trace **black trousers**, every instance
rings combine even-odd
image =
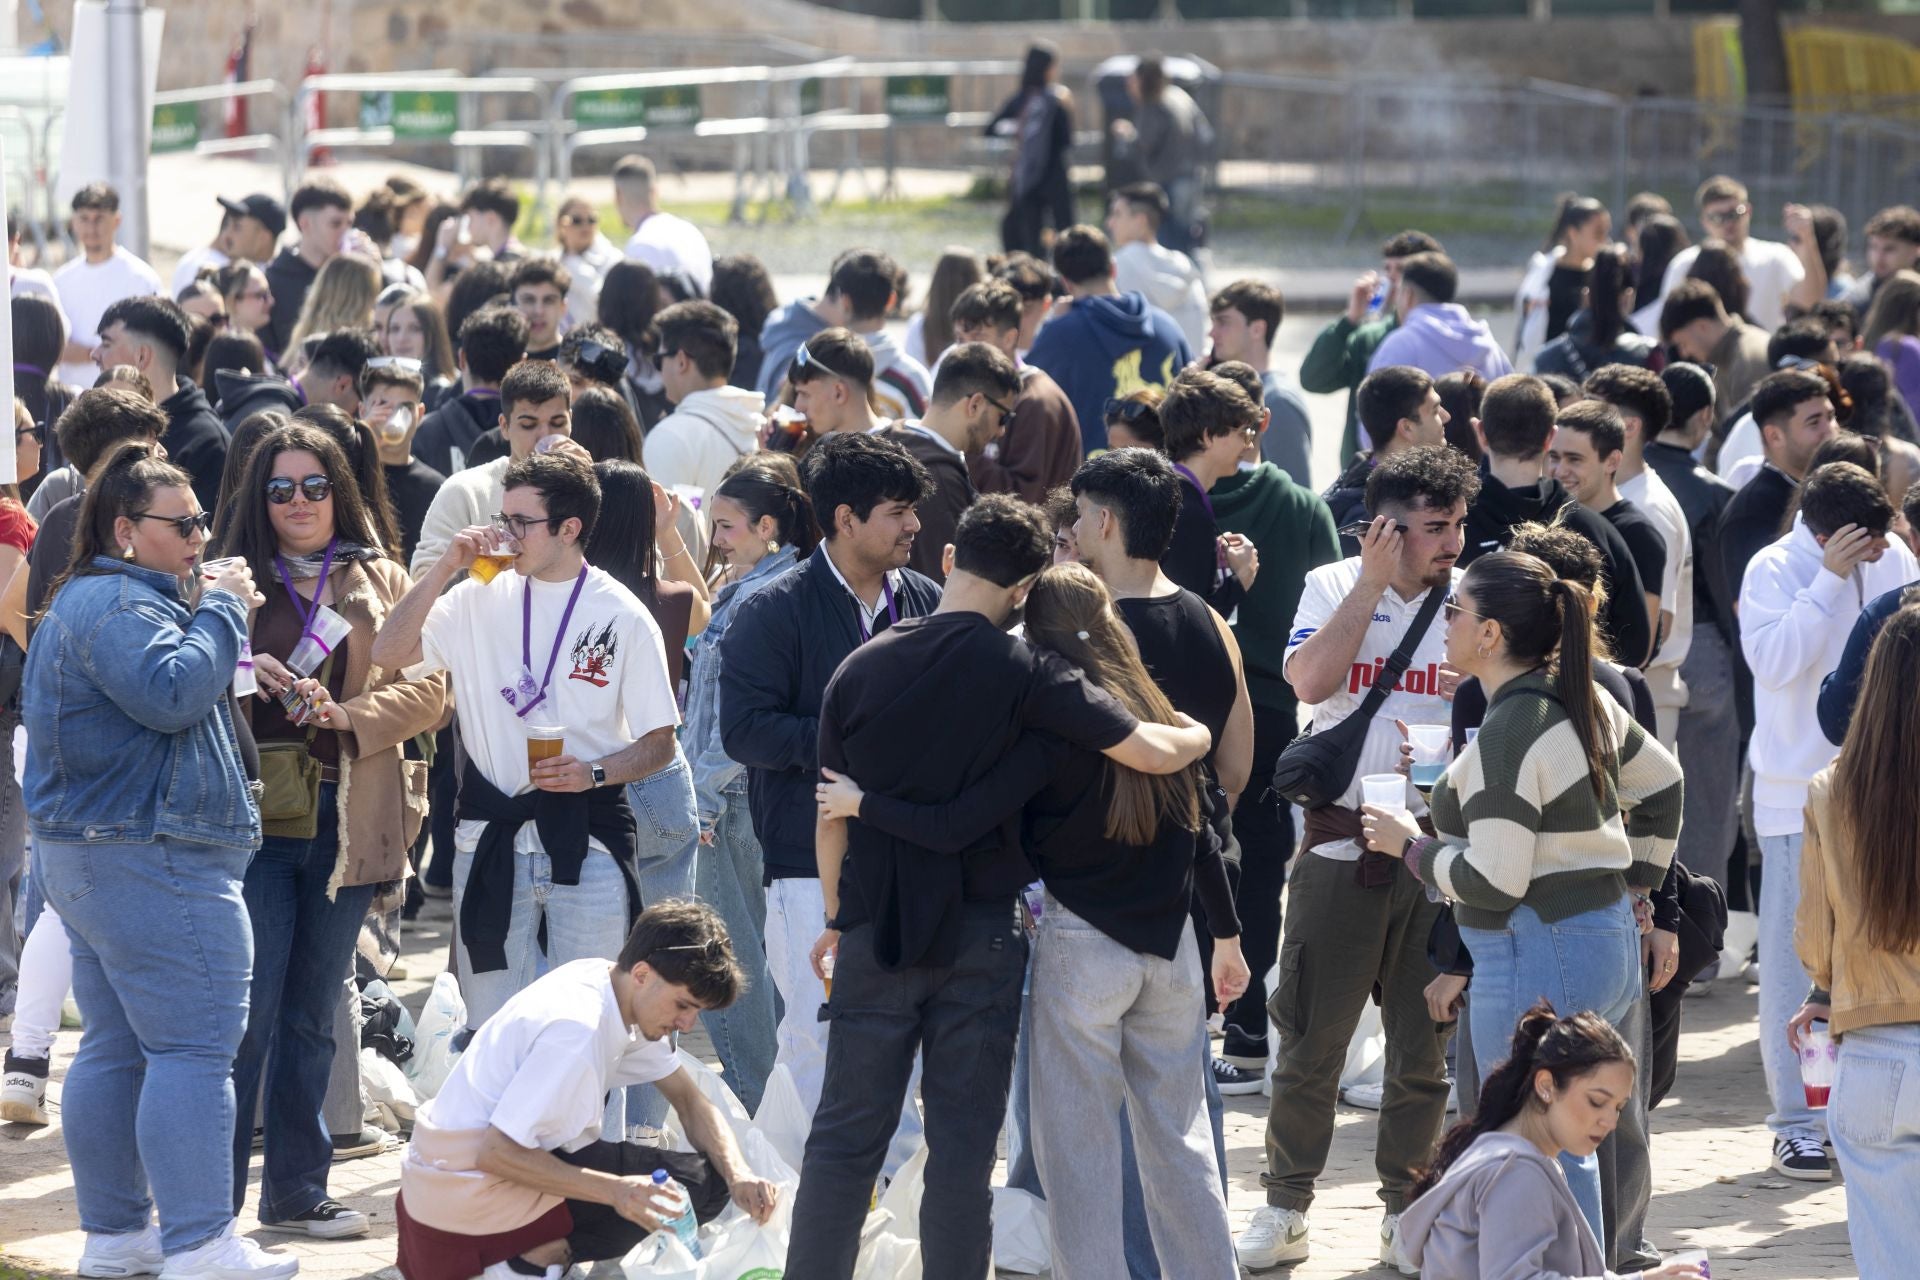
[[[853,1271],[870,1199],[902,1109],[917,1052],[922,1056],[922,1099],[928,1154],[920,1223],[924,1280],[978,1280],[988,1273],[991,1254],[991,1179],[1008,1098],[1029,944],[1008,903],[969,909],[954,965],[884,972],[874,958],[869,925],[850,928],[841,937],[832,991],[822,1017],[831,1024],[821,1099],[806,1146],[785,1274],[787,1280],[848,1280]]]
[[[1044,259],[1048,253],[1043,241],[1043,231],[1049,212],[1056,235],[1076,222],[1075,200],[1071,181],[1065,169],[1061,168],[1051,173],[1035,187],[1012,198],[1002,223],[1003,248],[1009,252],[1021,250]]]
[[[1266,974],[1276,961],[1281,928],[1280,898],[1296,840],[1290,808],[1270,787],[1277,756],[1297,734],[1295,713],[1255,704],[1252,773],[1233,813],[1233,829],[1241,849],[1241,867],[1235,895],[1236,910],[1240,920],[1242,949],[1252,975],[1247,992],[1226,1011],[1223,1053],[1229,1056],[1265,1057],[1267,1046]]]
[[[641,1143],[597,1141],[575,1152],[554,1152],[566,1164],[624,1177],[645,1178],[661,1168],[686,1188],[697,1220],[703,1224],[720,1214],[730,1200],[730,1189],[704,1154],[684,1153]],[[575,1263],[621,1258],[651,1233],[604,1204],[570,1199],[566,1201],[574,1226],[567,1238]]]

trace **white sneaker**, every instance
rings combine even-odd
[[[112,1278],[159,1274],[165,1261],[157,1228],[151,1224],[140,1231],[120,1234],[89,1233],[76,1270],[81,1277]]]
[[[1303,1212],[1267,1205],[1256,1208],[1247,1226],[1235,1240],[1236,1255],[1241,1265],[1254,1271],[1303,1260],[1309,1255],[1309,1223]]]
[[[480,1280],[531,1280],[528,1276],[514,1269],[509,1263],[502,1262],[488,1266],[483,1270]],[[565,1269],[556,1263],[547,1267],[541,1280],[562,1280]]]
[[[1344,1087],[1340,1091],[1340,1100],[1351,1106],[1372,1111],[1378,1111],[1382,1109],[1384,1090],[1384,1081],[1360,1083]]]
[[[232,1222],[218,1236],[199,1247],[169,1256],[159,1273],[163,1280],[290,1280],[299,1270],[299,1260],[267,1252],[248,1238],[235,1233]]]
[[[8,1051],[4,1059],[4,1073],[0,1075],[0,1122],[45,1126],[49,1123],[45,1105],[49,1066],[48,1058],[21,1058]]]
[[[1399,1214],[1386,1214],[1380,1230],[1380,1260],[1383,1265],[1394,1267],[1404,1276],[1417,1277],[1420,1273],[1419,1268],[1408,1262],[1399,1248],[1398,1233]]]

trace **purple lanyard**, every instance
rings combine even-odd
[[[24,372],[43,377],[47,376],[48,371],[33,364],[22,362],[15,362],[13,367],[16,372]]]
[[[890,580],[883,575],[882,586],[882,593],[890,624],[897,624],[899,619]],[[856,620],[862,644],[872,638],[873,633],[867,621],[864,606],[855,595],[856,611]]]
[[[319,598],[330,572],[337,545],[336,538],[330,540],[325,553],[321,570],[313,598],[310,602],[302,599],[294,588],[289,570],[283,558],[276,553],[275,559],[277,570],[283,584],[293,603],[302,625],[299,642],[311,637],[330,653],[331,649],[311,630],[321,607]]]
[[[553,644],[541,683],[531,699],[515,711],[517,717],[524,718],[534,707],[545,699],[560,649],[564,641],[570,620],[585,583],[589,567],[584,561],[555,633]],[[531,675],[530,644],[531,620],[531,578],[528,578],[523,596],[523,671]]]
[[[1217,518],[1209,496],[1204,486],[1200,484],[1196,475],[1185,464],[1175,463],[1174,468],[1186,482],[1190,483],[1198,495],[1210,520],[1214,522],[1217,531]],[[1223,573],[1229,568],[1225,550],[1216,539],[1216,574]]]

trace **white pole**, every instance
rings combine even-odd
[[[0,407],[4,407],[9,423],[13,423],[13,407],[15,398],[14,347],[10,300],[9,305],[0,309]],[[17,483],[17,455],[13,449],[0,447],[0,484]],[[7,209],[6,174],[6,141],[0,137],[0,209]]]
[[[144,0],[107,0],[108,130],[109,181],[120,197],[121,219],[118,242],[144,260],[149,256],[147,158],[150,123],[145,92],[147,80],[142,49]]]

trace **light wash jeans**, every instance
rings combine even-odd
[[[1641,993],[1640,940],[1627,893],[1612,904],[1547,924],[1527,905],[1516,906],[1502,931],[1459,926],[1462,938],[1474,960],[1469,1016],[1473,1049],[1482,1080],[1508,1056],[1518,1018],[1537,1000],[1545,997],[1560,1015],[1583,1011],[1599,1013],[1625,1035],[1632,1034],[1628,1016]],[[1562,1154],[1561,1161],[1574,1195],[1597,1240],[1606,1240],[1597,1157]]]
[[[637,837],[636,870],[643,908],[671,900],[690,900],[696,897],[696,858],[699,848],[696,803],[689,765],[677,744],[672,762],[652,774],[627,786],[627,797],[635,818]],[[630,1086],[627,1090],[626,1122],[660,1129],[671,1107],[652,1084]]]
[[[1125,1271],[1121,1146],[1116,1118],[1125,1112],[1145,1192],[1145,1214],[1156,1253],[1194,1276],[1236,1276],[1232,1234],[1214,1160],[1200,1056],[1206,1044],[1205,999],[1194,931],[1185,929],[1174,960],[1134,952],[1049,897],[1039,928],[1034,958],[1034,1054],[1040,1066],[1032,1076],[1035,1155],[1049,1198],[1055,1251],[1053,1273],[1060,1280],[1115,1277]]]
[[[1760,837],[1764,865],[1760,895],[1758,955],[1760,970],[1759,1016],[1761,1056],[1772,1110],[1765,1123],[1776,1136],[1797,1136],[1824,1142],[1828,1123],[1821,1112],[1807,1106],[1797,1055],[1786,1040],[1786,1027],[1811,987],[1811,980],[1800,961],[1794,943],[1795,918],[1800,898],[1800,864],[1803,834]]]
[[[769,973],[765,940],[767,897],[763,881],[763,853],[754,835],[744,786],[727,794],[727,803],[714,827],[713,843],[698,851],[696,886],[698,897],[714,908],[725,924],[748,985],[732,1007],[703,1011],[702,1019],[729,1084],[751,1114],[757,1111],[774,1061],[776,1024],[775,993]]]
[[[1845,1181],[1849,1232],[1857,1274],[1866,1279],[1908,1275],[1920,1250],[1920,1219],[1912,1211],[1913,1190],[1920,1185],[1920,1024],[1908,1023],[1856,1029],[1839,1038],[1837,1073],[1826,1116]]]
[[[80,1223],[90,1233],[123,1234],[144,1230],[157,1207],[163,1248],[169,1256],[205,1244],[231,1224],[232,1145],[236,1111],[231,1072],[247,1019],[253,939],[241,890],[250,852],[171,840],[141,844],[38,843],[34,872],[72,939],[75,991],[86,1029],[65,1080],[63,1130],[73,1171]]]

